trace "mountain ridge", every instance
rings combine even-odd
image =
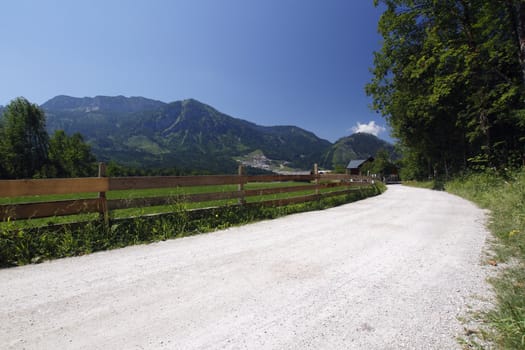
[[[190,168],[196,170],[209,170],[213,172],[234,170],[238,164],[233,158],[261,149],[268,158],[281,159],[296,168],[309,169],[332,143],[296,126],[263,126],[225,114],[208,105],[194,99],[190,99],[168,103],[142,98],[108,97],[100,96],[93,98],[75,98],[62,95],[54,98],[42,105],[47,117],[49,132],[63,128],[67,133],[80,132],[92,146],[94,153],[103,161],[112,159],[129,166],[160,166]],[[138,158],[144,163],[139,165]]]
[[[92,110],[117,111],[122,112],[137,112],[142,110],[155,109],[166,104],[165,102],[146,98],[138,96],[126,97],[122,95],[114,96],[108,96],[98,95],[94,97],[87,97],[79,98],[66,95],[58,95],[47,101],[40,106],[45,110],[48,109],[56,109],[56,108],[72,110],[80,110],[84,109],[88,112]]]
[[[120,164],[133,167],[174,168],[206,173],[230,173],[235,171],[239,162],[263,164],[259,161],[251,162],[248,158],[252,155],[258,159],[266,159],[276,169],[311,169],[315,162],[327,169],[345,165],[346,160],[362,157],[365,153],[374,155],[378,148],[393,147],[386,142],[372,135],[353,135],[341,138],[334,143],[320,138],[312,132],[293,125],[264,126],[220,112],[213,107],[194,99],[179,100],[168,103],[138,96],[133,97],[115,96],[75,97],[59,94],[41,105],[46,115],[48,133],[61,129],[68,134],[79,132],[91,146],[94,153],[100,161],[115,161]]]

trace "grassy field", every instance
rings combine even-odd
[[[193,216],[190,204],[178,200],[168,206],[133,209],[115,216],[108,226],[94,217],[84,216],[83,219],[93,219],[81,225],[64,225],[52,228],[40,226],[44,223],[51,223],[51,219],[26,220],[22,222],[14,222],[9,220],[0,225],[0,267],[15,266],[63,257],[87,254],[97,251],[117,248],[135,244],[152,242],[206,232],[255,221],[274,218],[293,213],[322,209],[354,201],[379,194],[387,188],[382,183],[364,187],[353,187],[351,193],[305,203],[276,207],[257,206],[257,201],[290,197],[313,193],[314,187],[312,190],[264,196],[255,196],[250,200],[254,204],[247,206],[229,205],[220,200],[213,203],[216,207],[208,210],[202,215]],[[148,190],[144,191],[123,191],[109,198],[123,198],[166,195],[167,190],[155,191]],[[193,191],[231,191],[237,188],[233,186],[194,188]],[[267,188],[271,186],[290,186],[290,183],[278,183],[264,184],[248,184],[245,189]],[[176,198],[189,192],[181,193],[179,189],[173,189],[172,195]],[[167,212],[160,216],[146,216],[150,213]],[[62,224],[65,218],[55,218]],[[121,219],[129,215],[134,215],[134,218]],[[332,191],[338,188],[330,188],[322,191]],[[53,197],[54,201],[65,197]],[[298,187],[306,183],[296,183]]]
[[[194,194],[228,192],[237,191],[237,185],[212,185],[210,186],[198,186],[156,189],[110,191],[106,193],[107,200],[120,199],[129,199],[159,197],[170,197],[174,200],[170,205],[154,206],[114,210],[110,212],[111,219],[117,219],[162,213],[168,213],[177,210],[182,207],[186,210],[233,205],[237,203],[238,199],[217,200],[202,202],[186,203],[183,197]],[[246,203],[255,203],[267,200],[273,200],[308,195],[314,193],[314,183],[296,182],[269,182],[267,183],[248,183],[243,187],[247,190],[253,190],[271,188],[279,188],[310,185],[313,189],[294,192],[246,197]],[[19,220],[9,223],[9,227],[31,227],[92,220],[99,218],[97,213],[24,220]],[[33,203],[67,200],[97,198],[98,193],[80,193],[82,194],[36,196],[9,198],[0,198],[0,204],[10,204]],[[318,192],[323,193],[343,190],[344,187],[322,189]],[[0,227],[6,226],[6,222],[0,223]]]
[[[237,190],[237,185],[212,185],[210,186],[199,186],[153,189],[131,190],[111,191],[106,194],[108,200],[115,199],[121,199],[142,198],[162,196],[172,196],[177,197],[192,194],[233,191]],[[79,193],[81,194],[57,195],[34,196],[7,198],[0,198],[0,204],[12,204],[41,202],[90,198],[96,198],[99,193]],[[245,189],[256,189],[295,186],[299,186],[307,184],[303,182],[270,182],[268,183],[250,183],[245,185]]]

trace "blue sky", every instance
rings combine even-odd
[[[379,137],[389,140],[388,131],[382,129],[386,124],[382,117],[369,109],[370,100],[363,90],[371,76],[369,69],[373,64],[373,51],[379,49],[381,41],[376,29],[381,10],[373,7],[373,0],[53,0],[8,0],[0,2],[0,103],[4,105],[17,96],[24,96],[32,102],[40,104],[57,95],[63,94],[78,97],[102,95],[142,96],[169,102],[193,97],[227,114],[263,125],[297,125],[331,141],[352,133],[360,122],[361,130],[380,131]]]

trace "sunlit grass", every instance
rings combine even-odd
[[[489,324],[492,328],[483,332],[484,337],[503,349],[525,349],[525,169],[518,172],[509,172],[502,174],[497,174],[493,172],[472,175],[446,183],[446,190],[466,198],[491,211],[491,219],[489,227],[498,240],[493,249],[499,262],[512,261],[509,267],[501,274],[491,280],[496,293],[497,305],[493,310],[482,314],[482,322]]]
[[[212,185],[208,186],[193,186],[158,189],[126,190],[106,192],[107,200],[161,197],[167,197],[172,199],[172,203],[167,205],[112,210],[109,216],[113,219],[172,212],[174,204],[179,205],[183,203],[186,210],[190,210],[238,204],[238,199],[229,199],[187,203],[183,200],[188,195],[207,193],[234,192],[238,190],[238,185]],[[267,200],[276,200],[313,194],[315,190],[313,182],[272,182],[260,183],[249,183],[244,186],[244,190],[252,190],[304,186],[309,186],[313,188],[294,192],[245,197],[246,203],[255,203]],[[22,228],[95,220],[99,218],[99,214],[95,213],[43,218],[37,218],[15,221],[10,224]],[[0,198],[0,204],[10,204],[31,203],[78,199],[97,198],[99,193],[85,193],[72,195],[54,195],[6,198]],[[325,193],[344,190],[345,187],[319,189],[319,193]],[[0,227],[5,226],[7,223],[0,223]]]

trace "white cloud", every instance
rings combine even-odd
[[[367,124],[361,124],[359,121],[355,126],[350,129],[354,133],[368,133],[377,136],[381,133],[387,130],[386,129],[386,128],[382,126],[375,123],[375,121],[371,121]]]

